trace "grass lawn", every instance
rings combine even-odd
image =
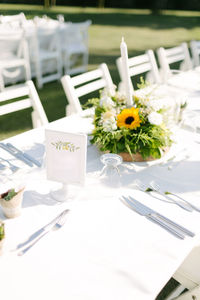
[[[129,57],[143,53],[147,49],[156,49],[161,46],[168,47],[177,45],[184,41],[188,42],[193,39],[200,40],[200,12],[174,11],[163,11],[161,15],[152,15],[149,10],[111,9],[84,8],[78,7],[55,7],[45,11],[42,6],[20,5],[12,5],[0,4],[0,14],[15,14],[23,11],[27,18],[32,18],[37,15],[41,16],[45,14],[55,19],[58,13],[64,14],[66,21],[78,22],[90,19],[92,24],[89,30],[89,50],[90,54],[89,61],[89,70],[93,69],[103,62],[107,63],[114,82],[117,85],[119,81],[119,77],[115,62],[120,53],[120,46],[121,38],[123,35],[128,47]],[[52,82],[44,85],[42,89],[38,91],[40,97],[49,121],[55,120],[65,116],[65,106],[67,101],[60,82]],[[11,119],[9,115],[0,117],[0,140],[27,130],[32,128],[30,114],[25,111],[15,113]]]

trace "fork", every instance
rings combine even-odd
[[[18,167],[13,164],[8,160],[1,157],[0,156],[0,160],[1,160],[9,164],[9,166],[10,170],[14,173],[15,172],[20,168]]]
[[[135,180],[134,183],[135,186],[140,190],[144,192],[147,192],[148,191],[148,187],[146,187],[146,185],[139,180]]]
[[[134,183],[134,184],[136,187],[137,188],[141,191],[145,192],[156,191],[152,189],[154,188],[150,188],[148,187],[143,183],[139,180],[135,180]],[[171,199],[169,200],[169,199],[165,201],[171,203],[172,201]]]
[[[35,238],[31,244],[30,244],[25,248],[19,252],[18,253],[17,255],[20,256],[24,255],[27,251],[33,247],[38,241],[48,233],[51,231],[55,231],[61,228],[65,223],[67,218],[66,217],[66,216],[69,211],[70,210],[65,210],[60,216],[59,218],[54,225],[43,233],[37,238]]]
[[[163,196],[172,203],[173,203],[186,210],[191,212],[192,211],[193,211],[191,204],[184,199],[179,199],[182,201],[178,201],[170,197],[162,191],[159,185],[155,181],[151,181],[149,185],[150,185],[150,189],[151,188],[156,192]]]

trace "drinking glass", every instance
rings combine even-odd
[[[119,165],[122,163],[122,157],[116,154],[106,153],[108,154],[103,154],[100,158],[101,161],[104,165],[100,173],[100,178],[101,182],[109,187],[115,187],[113,188],[120,187],[120,185],[121,185]]]

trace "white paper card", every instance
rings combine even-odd
[[[87,141],[87,136],[84,134],[72,133],[52,130],[50,129],[45,129],[46,143],[46,165],[47,179],[60,182],[67,184],[84,184],[86,171],[86,163]]]

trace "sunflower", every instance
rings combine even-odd
[[[135,129],[140,126],[141,121],[139,115],[139,109],[137,108],[132,107],[131,109],[123,109],[119,115],[118,113],[117,120],[117,125],[119,128],[124,127],[130,129]]]

